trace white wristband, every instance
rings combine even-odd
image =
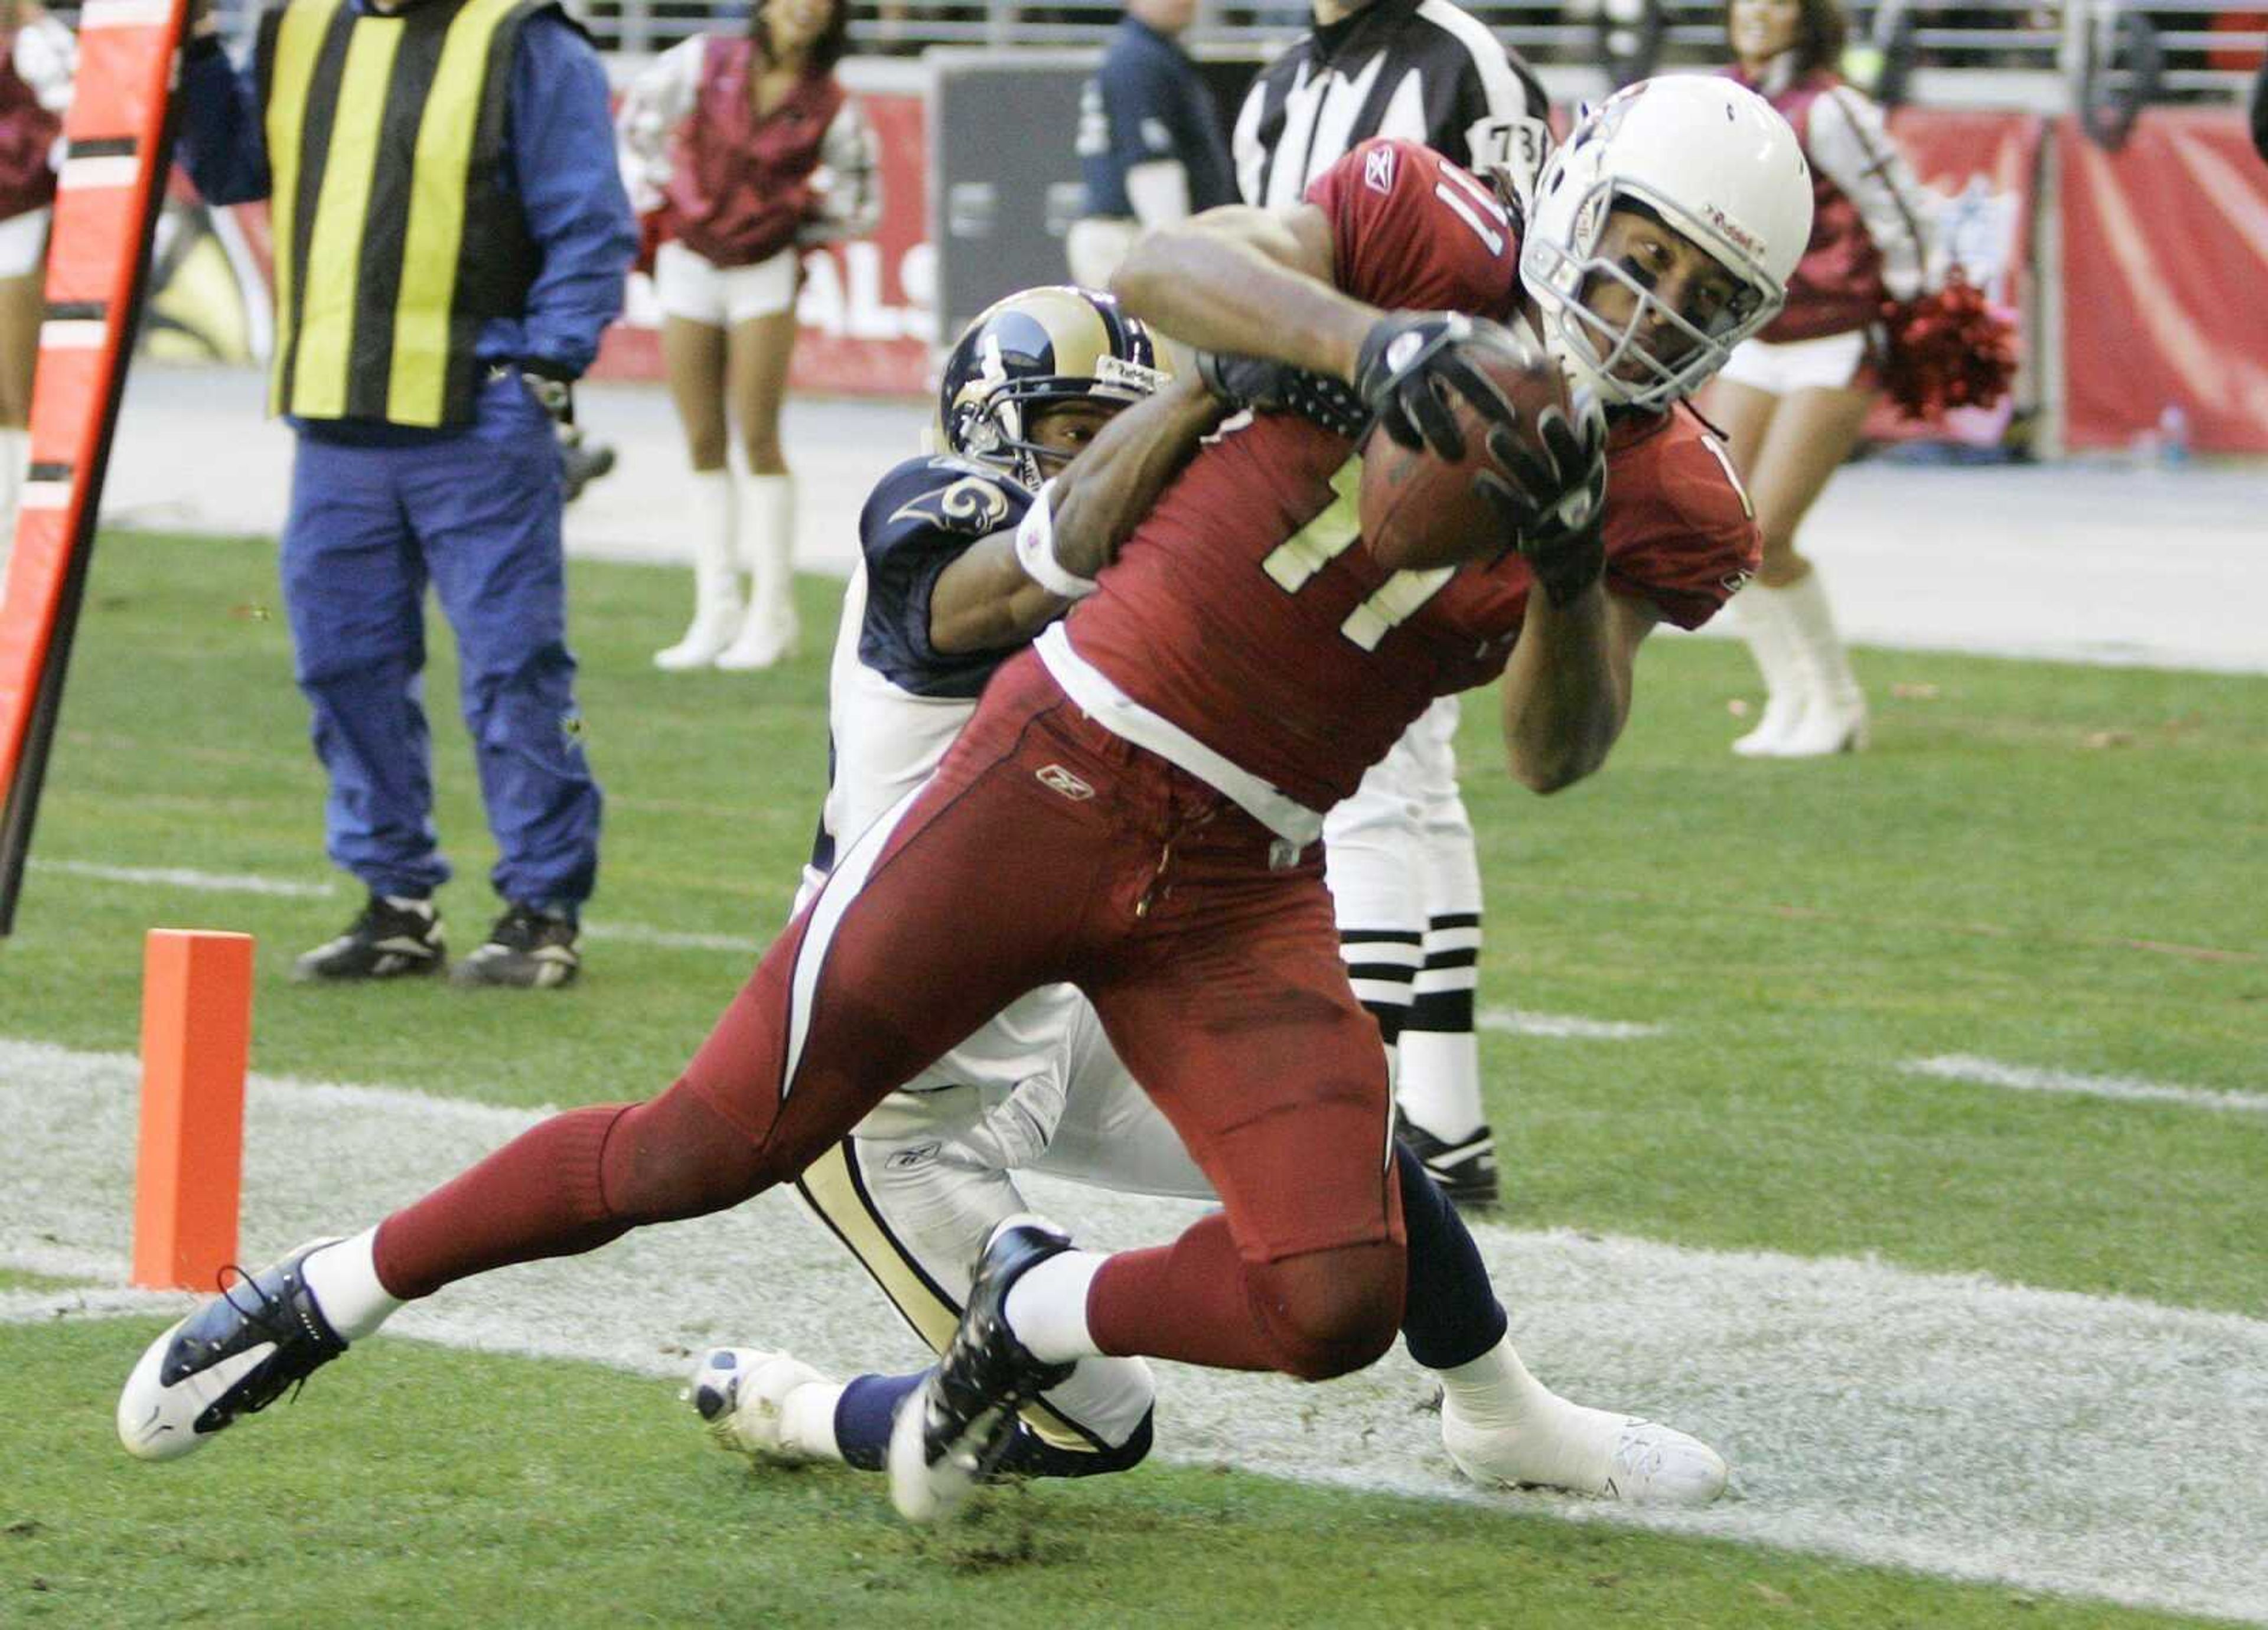
[[[1079,600],[1096,591],[1097,581],[1071,572],[1056,558],[1052,516],[1052,481],[1042,485],[1017,527],[1014,547],[1020,564],[1029,578],[1049,592],[1065,599]]]

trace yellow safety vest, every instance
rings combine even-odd
[[[270,173],[276,317],[270,410],[313,420],[353,420],[414,427],[459,426],[471,422],[479,386],[474,344],[484,320],[519,314],[539,262],[508,169],[504,132],[518,28],[553,0],[422,0],[394,16],[360,13],[346,0],[292,0],[263,18],[257,61]]]

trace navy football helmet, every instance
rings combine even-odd
[[[1111,295],[1065,285],[1026,289],[995,304],[972,321],[953,348],[943,370],[939,406],[940,439],[953,454],[1001,468],[1035,490],[1049,473],[1042,461],[1061,458],[1030,443],[1027,433],[1034,409],[1076,399],[1126,404],[1150,395],[1168,376],[1145,326],[1122,309]]]

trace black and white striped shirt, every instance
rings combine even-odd
[[[1363,139],[1381,136],[1419,141],[1467,169],[1500,163],[1513,167],[1525,192],[1549,151],[1548,98],[1533,72],[1496,39],[1486,25],[1447,0],[1373,0],[1361,11],[1310,32],[1261,71],[1248,92],[1234,129],[1233,149],[1240,192],[1248,203],[1282,208],[1299,203],[1310,183]]]

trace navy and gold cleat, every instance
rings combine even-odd
[[[1046,1363],[1032,1356],[1010,1330],[1003,1312],[1009,1290],[1027,1269],[1071,1248],[1068,1235],[1051,1223],[1020,1213],[996,1224],[978,1260],[966,1307],[940,1363],[899,1408],[889,1442],[888,1464],[894,1504],[902,1516],[917,1523],[939,1523],[955,1513],[979,1483],[989,1478],[1015,1442],[1018,1411],[1038,1395],[1070,1377],[1072,1362]]]
[[[261,1412],[315,1369],[346,1350],[347,1343],[334,1331],[306,1284],[300,1270],[306,1256],[335,1241],[326,1238],[307,1243],[261,1273],[225,1280],[218,1294],[151,1344],[129,1376],[117,1405],[117,1429],[123,1446],[138,1458],[162,1460],[187,1456],[244,1415]]]

